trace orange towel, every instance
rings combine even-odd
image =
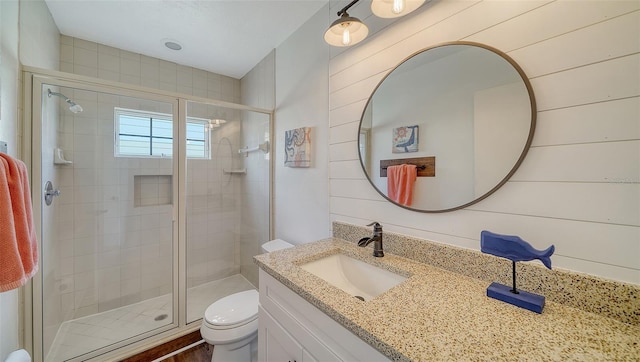
[[[388,188],[388,197],[392,200],[406,206],[411,206],[412,202],[412,198],[413,186],[417,177],[417,172],[416,165],[402,164],[403,165],[390,166],[387,168]]]
[[[37,242],[33,218],[27,169],[24,163],[0,152],[0,292],[17,288],[25,284],[38,270],[38,257]]]

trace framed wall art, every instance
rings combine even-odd
[[[418,147],[419,142],[418,136],[419,132],[419,125],[415,125],[411,126],[407,126],[399,127],[393,129],[393,144],[392,153],[400,153],[417,152],[419,148]]]
[[[310,135],[311,131],[311,127],[303,127],[286,131],[285,132],[285,158],[284,165],[287,167],[310,167],[311,161],[311,140]]]

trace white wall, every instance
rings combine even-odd
[[[22,64],[47,69],[58,69],[59,47],[60,34],[44,0],[30,0],[28,1],[20,1],[20,60]]]
[[[20,1],[20,64],[47,69],[58,69],[60,51],[59,50],[60,35],[51,15],[44,1]],[[42,213],[42,230],[51,230],[47,235],[39,235],[40,247],[39,251],[41,260],[58,260],[58,256],[62,248],[44,248],[43,245],[51,245],[46,238],[51,235],[56,235],[58,231],[55,219],[51,217],[54,207],[45,207]],[[56,277],[54,263],[41,263],[40,272],[42,276],[45,296],[49,297],[58,296],[59,283],[55,283]],[[42,142],[43,150],[43,159],[52,160],[53,156],[53,149],[56,145],[58,134],[55,126],[57,123],[53,122],[44,126]],[[50,180],[55,185],[59,185],[60,172],[50,163],[43,163],[41,170],[43,180]],[[53,119],[57,120],[58,107],[56,103],[52,102],[48,107],[43,107],[43,118]],[[43,321],[43,327],[46,332],[49,328],[57,330],[59,323],[56,316],[49,315]],[[59,309],[61,305],[60,298],[45,298],[51,301],[50,306]],[[22,130],[20,126],[18,134],[23,135]],[[23,140],[22,135],[18,139]]]
[[[8,153],[15,157],[22,158],[21,151],[22,126],[21,121],[21,75],[19,71],[19,64],[34,66],[49,69],[57,69],[58,59],[58,41],[59,33],[47,8],[44,1],[0,1],[0,109],[0,140],[8,142]],[[4,360],[10,352],[20,347],[22,342],[21,329],[19,324],[20,310],[19,296],[22,290],[14,290],[0,294],[0,360]],[[32,39],[37,39],[40,44],[36,46],[30,46]]]
[[[274,150],[275,148],[275,237],[294,243],[306,243],[330,236],[328,196],[328,97],[327,92],[329,49],[327,44],[323,41],[322,34],[328,25],[329,9],[325,6],[276,49],[276,96]],[[300,127],[311,127],[311,145],[312,161],[310,168],[294,168],[284,167],[284,131]]]
[[[8,154],[18,157],[18,108],[19,90],[18,86],[19,74],[19,56],[18,52],[19,32],[18,20],[19,6],[17,1],[1,1],[0,6],[1,13],[0,32],[1,39],[0,60],[0,140],[8,142]]]
[[[384,229],[466,248],[479,249],[480,230],[487,229],[499,233],[516,234],[540,248],[555,244],[554,266],[587,273],[616,280],[640,283],[640,97],[640,30],[640,3],[635,1],[537,1],[515,2],[491,1],[432,1],[413,14],[369,37],[364,43],[332,58],[330,64],[330,219],[361,225],[374,220],[382,223]],[[406,56],[424,47],[457,39],[484,43],[507,53],[522,67],[532,83],[538,106],[538,123],[531,150],[520,168],[508,183],[487,199],[463,210],[439,214],[427,214],[408,211],[386,202],[370,187],[359,165],[357,147],[358,122],[368,96],[387,71]]]

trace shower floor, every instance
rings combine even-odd
[[[55,362],[68,360],[169,324],[173,321],[172,314],[172,294],[162,296],[97,314],[64,322],[59,329],[45,361]],[[196,286],[187,290],[187,322],[192,322],[202,318],[207,307],[213,302],[227,295],[256,288],[239,273],[230,277]]]

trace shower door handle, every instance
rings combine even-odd
[[[53,189],[53,185],[52,185],[51,181],[47,181],[45,185],[44,199],[47,206],[51,205],[54,196],[56,197],[60,196],[61,192],[57,189]]]

